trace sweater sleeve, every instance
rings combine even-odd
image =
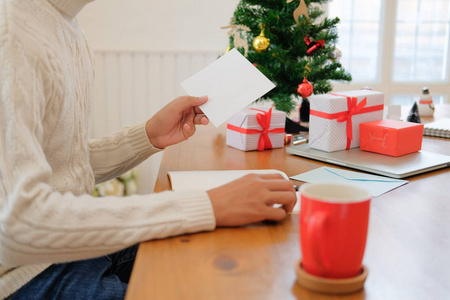
[[[127,127],[123,130],[113,135],[94,140],[89,140],[89,147],[90,163],[94,173],[96,183],[102,182],[117,177],[133,168],[141,163],[150,156],[163,150],[152,146],[147,137],[145,130],[145,121],[143,123]]]
[[[179,193],[170,191],[151,195],[135,195],[127,197],[112,197],[96,198],[86,194],[76,195],[70,192],[55,190],[50,183],[54,172],[42,144],[45,135],[43,122],[48,104],[50,85],[53,77],[37,58],[29,53],[16,42],[6,39],[0,41],[0,265],[8,267],[37,263],[54,263],[78,260],[96,257],[119,250],[142,241],[201,231],[214,229],[215,221],[210,201],[206,192],[198,191]],[[111,169],[120,170],[131,155],[141,156],[130,164],[136,163],[154,150],[148,144],[144,147],[140,145],[130,145],[134,152],[119,163],[120,167],[107,166],[108,170],[98,172],[110,173]],[[118,139],[124,141],[132,135],[138,126],[127,130],[131,132]],[[130,146],[124,146],[125,152]]]

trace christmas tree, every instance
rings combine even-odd
[[[241,0],[235,11],[230,25],[221,28],[229,28],[230,43],[229,48],[236,48],[266,76],[277,86],[257,101],[270,100],[274,102],[276,109],[284,111],[288,113],[295,109],[300,97],[305,101],[311,93],[320,94],[329,92],[332,88],[331,81],[351,81],[351,75],[343,69],[339,61],[339,51],[336,47],[338,36],[336,26],[339,22],[339,18],[318,20],[324,12],[318,4],[326,2],[328,0]]]

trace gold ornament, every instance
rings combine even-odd
[[[270,40],[266,37],[265,36],[264,32],[265,26],[263,25],[261,25],[261,31],[260,35],[255,38],[253,42],[253,46],[256,51],[259,52],[265,51],[270,45]]]

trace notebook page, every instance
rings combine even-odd
[[[208,190],[222,185],[244,176],[244,175],[253,173],[262,174],[278,173],[288,180],[288,176],[283,172],[275,169],[264,169],[262,170],[232,170],[210,171],[169,171],[168,174],[171,182],[172,190],[181,191],[202,189],[200,190]]]

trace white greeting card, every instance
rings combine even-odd
[[[208,95],[208,102],[200,107],[205,114],[214,125],[218,127],[234,114],[238,112],[268,92],[276,86],[266,77],[236,49],[233,49],[200,71],[181,83],[182,86],[189,95],[199,97],[204,95]]]

